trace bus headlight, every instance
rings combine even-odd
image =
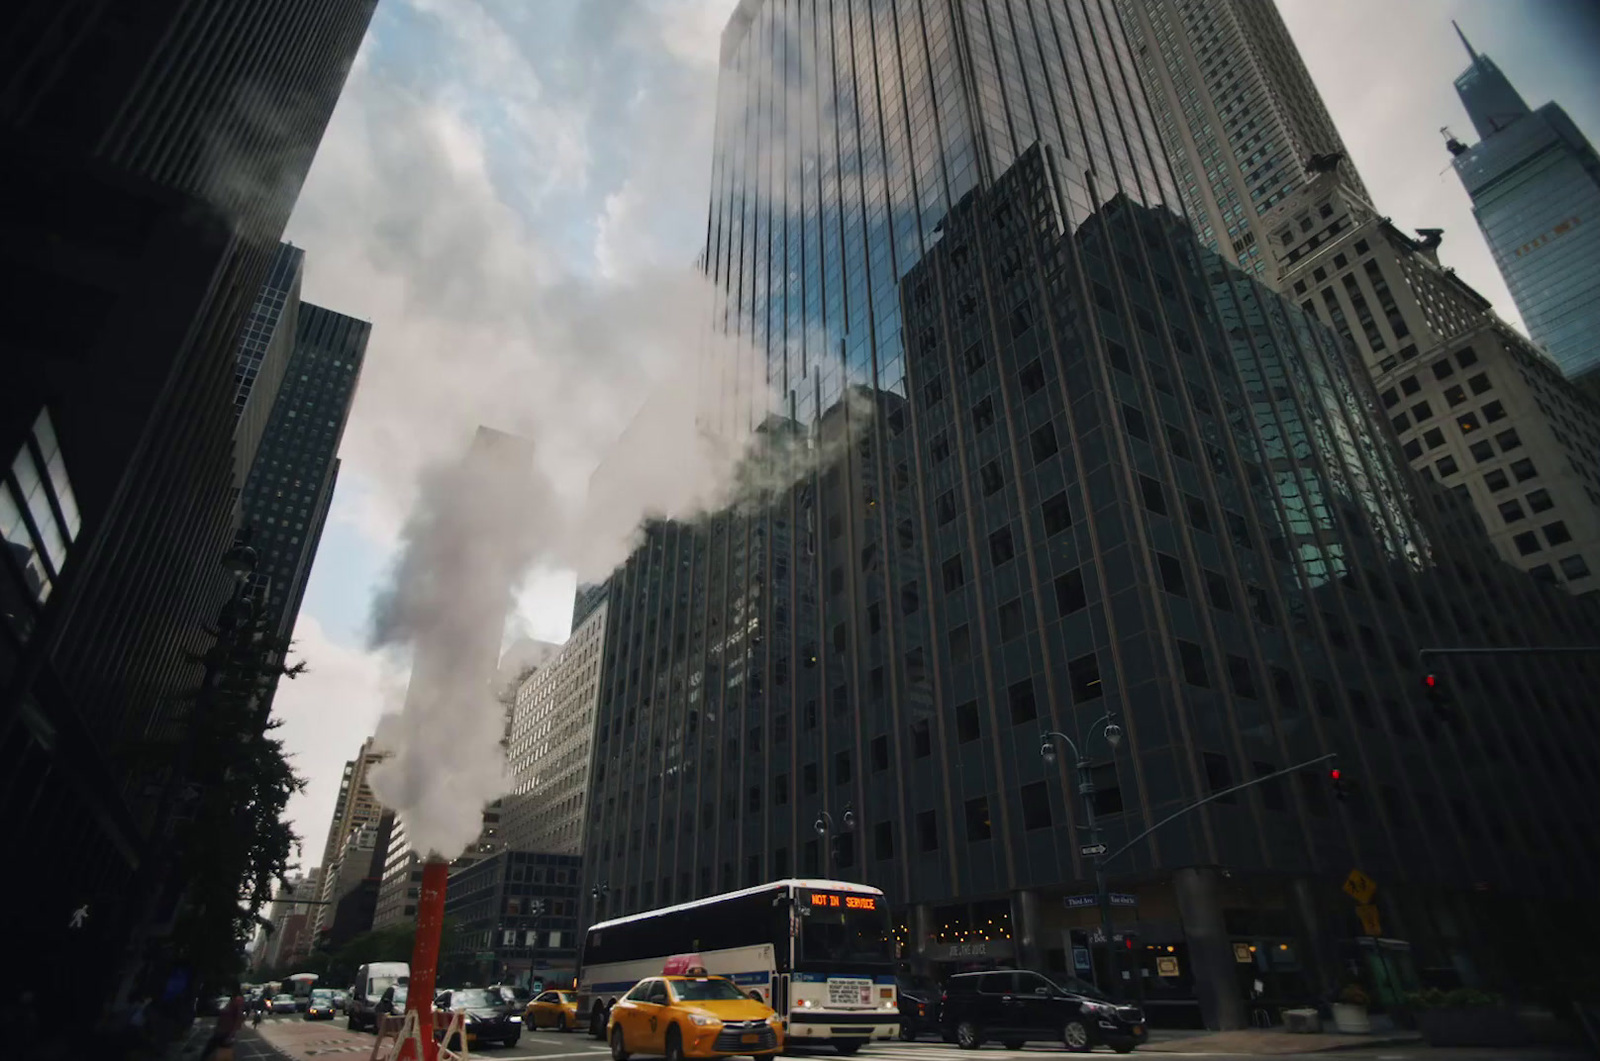
[[[719,1025],[722,1023],[721,1019],[709,1014],[701,1013],[690,1013],[688,1015],[691,1022],[700,1026],[708,1026]]]
[[[881,1004],[880,1008],[884,1010],[898,1010],[898,1002],[892,1001],[885,1001]]]
[[[804,1009],[816,1008],[818,1004],[815,1000],[802,998],[795,1001],[795,1008]]]

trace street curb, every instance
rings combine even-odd
[[[1415,1034],[1406,1036],[1370,1037],[1360,1042],[1342,1043],[1324,1047],[1312,1052],[1335,1052],[1359,1049],[1381,1048],[1423,1044],[1423,1040],[1421,1034]]]

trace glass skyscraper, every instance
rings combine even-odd
[[[1106,0],[827,3],[745,0],[725,32],[706,264],[719,295],[717,327],[762,354],[756,379],[706,372],[709,425],[758,428],[756,460],[808,455],[791,487],[768,490],[699,522],[654,524],[610,582],[586,846],[586,891],[605,881],[598,915],[641,910],[791,874],[844,876],[886,889],[907,968],[937,975],[981,963],[1022,962],[1104,980],[1111,972],[1088,948],[1096,914],[1070,901],[1092,890],[1093,864],[1079,852],[1085,815],[1069,753],[1048,764],[1039,751],[1048,730],[1088,739],[1107,713],[1126,731],[1119,750],[1092,747],[1093,804],[1112,850],[1196,799],[1334,751],[1356,789],[1341,803],[1319,769],[1229,796],[1163,828],[1111,867],[1135,966],[1123,987],[1160,1012],[1236,1027],[1245,1019],[1235,947],[1276,995],[1308,998],[1335,988],[1350,963],[1401,972],[1380,986],[1394,1001],[1416,960],[1470,962],[1476,899],[1462,880],[1559,904],[1593,891],[1593,767],[1570,749],[1596,736],[1580,695],[1586,663],[1451,665],[1464,721],[1447,726],[1421,703],[1420,647],[1558,641],[1595,625],[1594,610],[1499,563],[1468,506],[1408,473],[1367,378],[1333,331],[1197,242],[1169,177],[1115,8]],[[1360,938],[1339,884],[1354,863],[1385,882],[1386,938]],[[1505,770],[1504,755],[1536,756],[1547,770]],[[854,831],[813,829],[852,810]],[[1161,974],[1156,954],[1177,956],[1178,976]]]
[[[1532,338],[1547,350],[1570,380],[1585,377],[1600,385],[1600,334],[1600,156],[1562,108],[1553,102],[1532,110],[1493,61],[1467,45],[1472,65],[1455,80],[1457,91],[1481,139],[1470,147],[1452,139],[1455,168],[1473,203],[1474,214]]]

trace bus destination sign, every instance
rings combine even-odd
[[[810,891],[800,904],[812,908],[824,908],[845,910],[874,911],[879,909],[877,896],[852,893]]]

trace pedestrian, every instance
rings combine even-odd
[[[241,988],[237,983],[231,987],[229,1000],[219,1014],[212,1034],[201,1056],[200,1061],[212,1061],[225,1047],[231,1061],[232,1045],[243,1022],[244,1014],[244,1002]]]

